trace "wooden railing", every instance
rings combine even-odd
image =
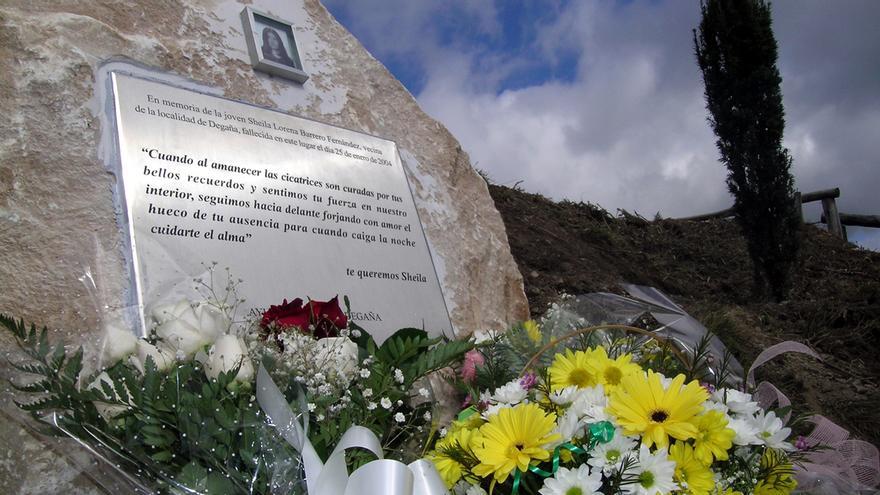
[[[802,194],[797,192],[795,195],[799,210],[802,204],[821,200],[823,211],[820,222],[827,224],[829,232],[845,240],[847,236],[844,225],[880,228],[880,215],[865,215],[842,213],[838,212],[836,201],[840,196],[839,187]],[[694,221],[699,221],[717,218],[725,218],[734,216],[733,207],[716,212],[683,218],[679,220]]]

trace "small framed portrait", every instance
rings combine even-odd
[[[251,62],[254,69],[292,80],[303,84],[309,77],[304,71],[295,40],[292,23],[264,13],[256,11],[249,7],[245,7],[241,14],[246,39]]]

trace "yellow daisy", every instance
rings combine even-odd
[[[573,351],[567,348],[565,353],[559,353],[555,355],[554,360],[549,368],[549,372],[551,381],[551,389],[554,391],[570,386],[576,386],[579,388],[586,388],[594,386],[598,383],[595,375],[590,371],[589,362],[598,352],[594,349],[590,349],[586,351]]]
[[[528,320],[522,324],[529,338],[535,345],[539,345],[543,339],[542,334],[538,325],[534,320]]]
[[[475,442],[478,441],[479,435],[478,430],[464,429],[455,429],[437,442],[434,450],[429,456],[446,485],[449,490],[462,478],[464,469],[467,467],[460,463],[461,457],[456,455],[455,449],[461,448],[470,453]]]
[[[619,383],[622,378],[631,374],[643,372],[642,368],[637,364],[631,362],[632,358],[632,354],[624,354],[614,359],[609,358],[603,347],[598,347],[592,358],[588,361],[587,366],[593,376],[595,376],[598,382],[604,386],[606,394],[610,394]]]
[[[711,470],[699,460],[695,457],[693,447],[685,442],[677,441],[670,447],[669,458],[675,461],[675,469],[674,478],[681,486],[686,487],[682,492],[691,495],[706,495],[715,487],[714,476]]]
[[[661,384],[661,375],[648,370],[646,374],[635,374],[624,377],[609,399],[607,412],[617,418],[618,423],[627,435],[642,435],[642,443],[649,447],[656,444],[658,448],[666,448],[669,444],[669,436],[682,440],[694,438],[698,432],[692,421],[695,415],[702,411],[702,405],[708,398],[708,393],[695,380],[683,386],[685,376],[681,374],[674,378],[667,389]]]
[[[728,460],[728,451],[732,446],[732,441],[736,434],[734,430],[727,427],[729,422],[723,412],[711,410],[696,417],[694,423],[698,431],[694,443],[694,450],[696,458],[707,465],[711,465],[713,459]]]
[[[525,471],[532,462],[548,460],[551,453],[544,447],[560,439],[560,434],[554,433],[556,414],[546,414],[536,404],[528,403],[509,408],[505,408],[490,417],[488,422],[480,428],[481,439],[473,446],[473,451],[481,462],[472,471],[483,478],[492,475],[497,482],[504,482],[514,469]]]

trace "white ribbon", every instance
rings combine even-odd
[[[354,495],[379,493],[387,495],[446,495],[448,491],[431,461],[421,459],[407,465],[395,460],[384,459],[380,441],[372,431],[360,426],[353,426],[347,430],[324,464],[307,437],[308,416],[303,399],[301,406],[303,421],[301,425],[281,392],[262,365],[257,373],[256,394],[258,402],[282,437],[298,451],[302,458],[309,495]],[[349,476],[346,468],[344,452],[350,448],[364,448],[375,454],[380,459],[367,463]]]

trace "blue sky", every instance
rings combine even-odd
[[[724,183],[726,170],[718,161],[714,137],[706,121],[702,83],[693,52],[692,30],[700,22],[698,1],[426,0],[323,0],[327,7],[415,96],[424,110],[449,128],[470,155],[472,163],[498,184],[512,185],[556,199],[593,202],[613,212],[619,207],[651,217],[657,212],[670,218],[726,209],[732,202]],[[880,215],[880,34],[880,3],[872,0],[778,0],[772,3],[787,123],[785,142],[791,153],[797,188],[804,191],[841,187],[840,211]],[[880,251],[880,229],[849,228],[850,240]],[[821,209],[817,203],[805,205],[806,221],[817,221]]]

